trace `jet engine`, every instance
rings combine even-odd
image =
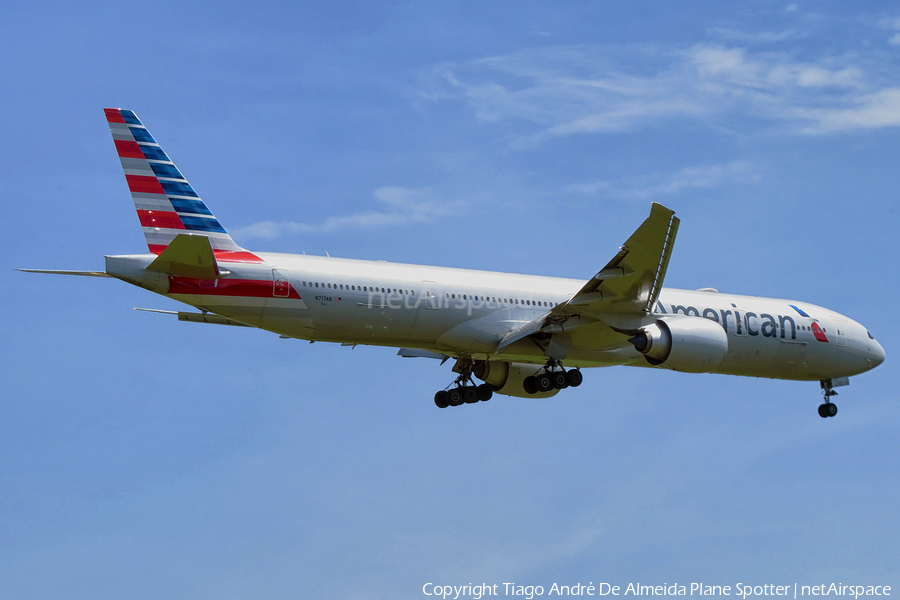
[[[639,352],[643,354],[649,363],[678,371],[695,373],[710,372],[717,368],[725,358],[728,350],[728,341],[726,331],[716,322],[700,317],[669,318],[658,319],[655,323],[643,327],[629,340]]]
[[[511,396],[534,398],[547,398],[555,395],[560,390],[556,389],[541,393],[528,394],[524,388],[524,378],[533,375],[542,368],[542,365],[523,363],[511,363],[503,361],[477,361],[472,372],[476,377],[491,385],[495,393]]]

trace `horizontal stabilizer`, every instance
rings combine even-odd
[[[155,272],[189,278],[205,280],[218,279],[221,275],[208,236],[185,234],[179,234],[173,240],[146,269]]]
[[[156,309],[136,308],[134,310],[164,314],[177,315],[179,321],[226,325],[232,326],[251,327],[251,326],[241,322],[211,313],[197,313],[191,312],[169,311]]]
[[[18,271],[32,273],[56,274],[65,275],[87,276],[96,277],[112,277],[105,272],[89,271],[59,270],[27,269],[17,269]]]

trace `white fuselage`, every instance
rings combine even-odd
[[[411,348],[454,356],[543,364],[547,361],[542,349],[527,338],[495,351],[499,336],[546,313],[570,299],[585,284],[581,280],[462,269],[300,255],[257,253],[264,263],[224,263],[229,274],[215,281],[190,280],[145,271],[155,255],[107,256],[107,273],[189,305],[263,329],[303,340]],[[883,350],[862,325],[829,309],[797,301],[665,288],[644,323],[652,323],[662,315],[682,314],[717,321],[728,335],[728,355],[713,372],[738,375],[801,380],[823,380],[859,374],[876,366],[885,358]],[[572,368],[616,365],[651,366],[623,334],[598,321],[572,331],[573,344],[564,363]]]

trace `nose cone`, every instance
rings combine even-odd
[[[879,365],[885,360],[885,352],[881,345],[876,340],[872,340],[869,348],[867,360],[871,368],[877,367]]]

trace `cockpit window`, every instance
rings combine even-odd
[[[868,337],[873,340],[875,340],[874,336],[868,331],[867,330]]]

